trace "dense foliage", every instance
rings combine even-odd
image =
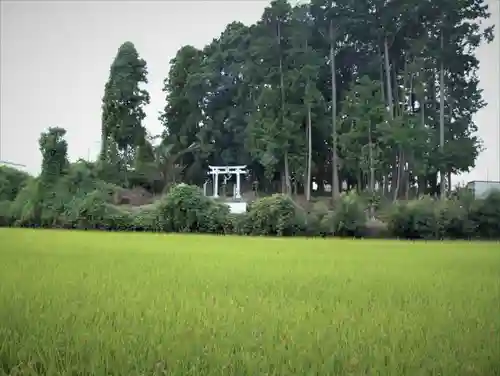
[[[450,175],[472,169],[482,144],[474,134],[477,128],[472,119],[475,113],[484,106],[476,73],[479,65],[473,51],[484,40],[492,40],[492,29],[478,26],[488,16],[486,3],[481,0],[447,1],[423,1],[399,0],[388,2],[376,0],[356,1],[313,0],[307,5],[291,6],[286,0],[274,0],[256,24],[248,26],[235,22],[227,26],[218,38],[200,50],[188,45],[181,48],[172,62],[169,74],[165,81],[166,107],[161,119],[165,127],[164,141],[172,146],[172,151],[181,152],[196,143],[198,150],[180,158],[182,181],[199,184],[205,179],[206,165],[247,164],[261,188],[284,193],[307,192],[314,180],[322,191],[325,182],[333,186],[333,196],[337,197],[341,189],[378,190],[393,198],[406,198],[413,193],[434,195],[440,192],[440,170],[450,191]]]
[[[493,28],[481,26],[490,16],[484,0],[394,1],[313,0],[306,4],[292,6],[287,0],[273,0],[256,24],[248,26],[233,21],[219,36],[202,49],[183,45],[173,59],[163,87],[167,102],[159,118],[164,126],[163,135],[149,136],[142,123],[150,94],[141,86],[147,83],[147,65],[131,42],[126,42],[117,50],[104,91],[102,110],[102,148],[98,162],[68,162],[64,129],[54,127],[41,134],[42,172],[35,179],[9,168],[0,169],[0,221],[1,225],[242,234],[283,236],[290,235],[392,236],[410,238],[499,238],[498,194],[481,201],[451,197],[450,175],[472,169],[482,144],[475,134],[474,114],[484,106],[477,80],[478,60],[473,53],[480,43],[493,40]],[[242,189],[263,197],[251,203],[246,214],[232,215],[225,205],[203,196],[199,188],[206,180],[207,165],[234,165],[247,164],[249,172]],[[161,197],[153,204],[136,208],[122,205],[115,199],[124,190],[140,187]],[[314,196],[324,195],[330,189],[333,206],[315,201]],[[307,204],[301,206],[296,198],[303,195]],[[313,184],[319,190],[312,196]]]
[[[451,191],[451,175],[471,170],[482,148],[473,117],[485,105],[478,85],[476,49],[481,43],[493,41],[493,29],[484,23],[490,16],[484,0],[438,1],[397,0],[389,2],[379,0],[351,1],[313,0],[306,4],[292,6],[287,0],[274,0],[264,11],[260,20],[249,26],[234,22],[202,50],[188,45],[179,49],[164,81],[165,107],[160,116],[165,131],[159,136],[149,136],[141,124],[150,95],[140,86],[148,81],[146,64],[131,42],[123,43],[111,67],[103,98],[102,151],[100,161],[100,178],[121,186],[140,185],[159,193],[177,182],[199,185],[206,181],[207,165],[247,165],[250,172],[243,188],[258,185],[260,191],[301,194],[310,199],[313,183],[336,198],[345,190],[375,191],[394,200],[424,195],[437,195]]]
[[[369,218],[369,201],[353,191],[341,195],[334,211],[317,204],[309,211],[297,206],[288,195],[276,194],[258,199],[249,205],[246,213],[232,214],[226,205],[205,196],[199,187],[182,183],[175,186],[156,203],[142,208],[127,208],[113,204],[113,192],[119,188],[101,182],[83,181],[78,182],[78,178],[89,171],[80,164],[74,164],[56,184],[54,190],[46,194],[39,179],[33,180],[23,188],[14,201],[3,200],[0,204],[0,225],[5,226],[87,229],[128,231],[168,232],[281,236],[337,236],[360,237],[388,237],[416,239],[500,239],[500,192],[494,192],[484,199],[473,200],[468,206],[466,201],[458,198],[436,201],[429,197],[416,200],[396,202],[380,214],[382,221]],[[75,192],[70,194],[69,189],[78,185]]]

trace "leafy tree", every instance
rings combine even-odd
[[[118,150],[122,155],[126,172],[131,159],[130,153],[145,142],[145,130],[141,123],[145,117],[144,106],[150,103],[149,93],[140,86],[147,83],[147,71],[146,62],[139,55],[133,43],[125,42],[120,47],[110,69],[110,75],[105,87],[102,109],[102,142],[101,159],[109,163],[106,157],[111,140],[115,142]]]
[[[381,163],[382,151],[386,144],[387,136],[390,129],[387,125],[386,111],[380,95],[380,83],[371,79],[367,76],[363,76],[351,88],[342,102],[342,112],[339,117],[339,123],[342,129],[342,133],[340,137],[341,151],[346,166],[357,178],[358,191],[365,190],[365,177],[369,176],[369,189],[373,193],[375,185],[375,171],[380,171],[382,167]]]
[[[16,198],[19,193],[33,178],[28,174],[24,172],[9,166],[0,166],[0,201],[12,201]]]
[[[221,165],[232,165],[249,164],[251,161],[249,153],[245,150],[247,124],[249,115],[254,109],[253,104],[249,97],[252,91],[251,83],[246,81],[251,76],[247,70],[249,55],[248,50],[251,37],[250,29],[241,23],[233,22],[226,27],[222,34],[204,49],[205,58],[202,65],[202,75],[206,86],[202,104],[203,118],[203,127],[201,131],[201,137],[204,154],[210,164]]]
[[[200,142],[199,133],[203,118],[202,108],[203,104],[204,87],[206,87],[206,80],[202,73],[201,66],[203,59],[203,52],[191,46],[184,46],[178,52],[174,59],[172,59],[168,76],[164,81],[163,91],[166,96],[166,106],[160,116],[160,120],[164,127],[162,145],[170,145],[171,153],[178,153],[196,143]],[[199,159],[197,155],[184,154],[180,164],[191,167],[198,164]],[[195,168],[192,174],[184,176],[185,180],[192,181],[191,177],[201,174],[201,169]],[[161,146],[156,153],[164,148]]]
[[[42,162],[40,179],[46,184],[54,184],[66,171],[69,165],[67,154],[68,145],[64,137],[66,133],[65,129],[57,127],[51,127],[47,131],[42,133],[39,139],[39,149],[42,155]]]

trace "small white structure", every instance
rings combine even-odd
[[[223,174],[228,175],[236,175],[236,185],[234,191],[234,198],[241,199],[241,175],[247,174],[246,165],[241,165],[239,166],[209,166],[210,172],[209,170],[208,175],[213,175],[213,197],[219,197],[218,191],[219,187],[219,175]],[[229,179],[226,177],[225,182]]]
[[[500,191],[500,181],[470,181],[465,187],[471,190],[475,198],[486,198],[492,191],[496,190]]]
[[[224,204],[228,205],[231,213],[240,214],[245,213],[247,209],[247,203],[245,202],[227,202]]]

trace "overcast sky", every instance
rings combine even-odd
[[[51,1],[0,1],[0,52],[1,88],[0,159],[25,165],[30,173],[39,173],[41,159],[37,144],[40,133],[51,125],[66,128],[70,159],[96,157],[99,151],[101,103],[105,83],[108,78],[110,65],[121,43],[131,40],[148,64],[151,103],[147,108],[146,128],[154,134],[162,132],[157,113],[164,107],[163,81],[168,72],[170,60],[182,45],[190,44],[201,48],[221,33],[227,24],[236,20],[250,25],[259,18],[268,1],[257,0],[183,1]],[[499,57],[499,37],[494,42],[479,49],[481,87],[489,106],[476,116],[480,136],[484,141],[486,149],[477,162],[477,168],[463,180],[500,180]],[[499,29],[499,0],[489,0],[493,20]]]

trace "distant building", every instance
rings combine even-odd
[[[483,198],[485,197],[494,190],[496,190],[500,191],[500,181],[472,181],[468,183],[467,182],[466,188],[471,190],[473,193],[475,198]]]

